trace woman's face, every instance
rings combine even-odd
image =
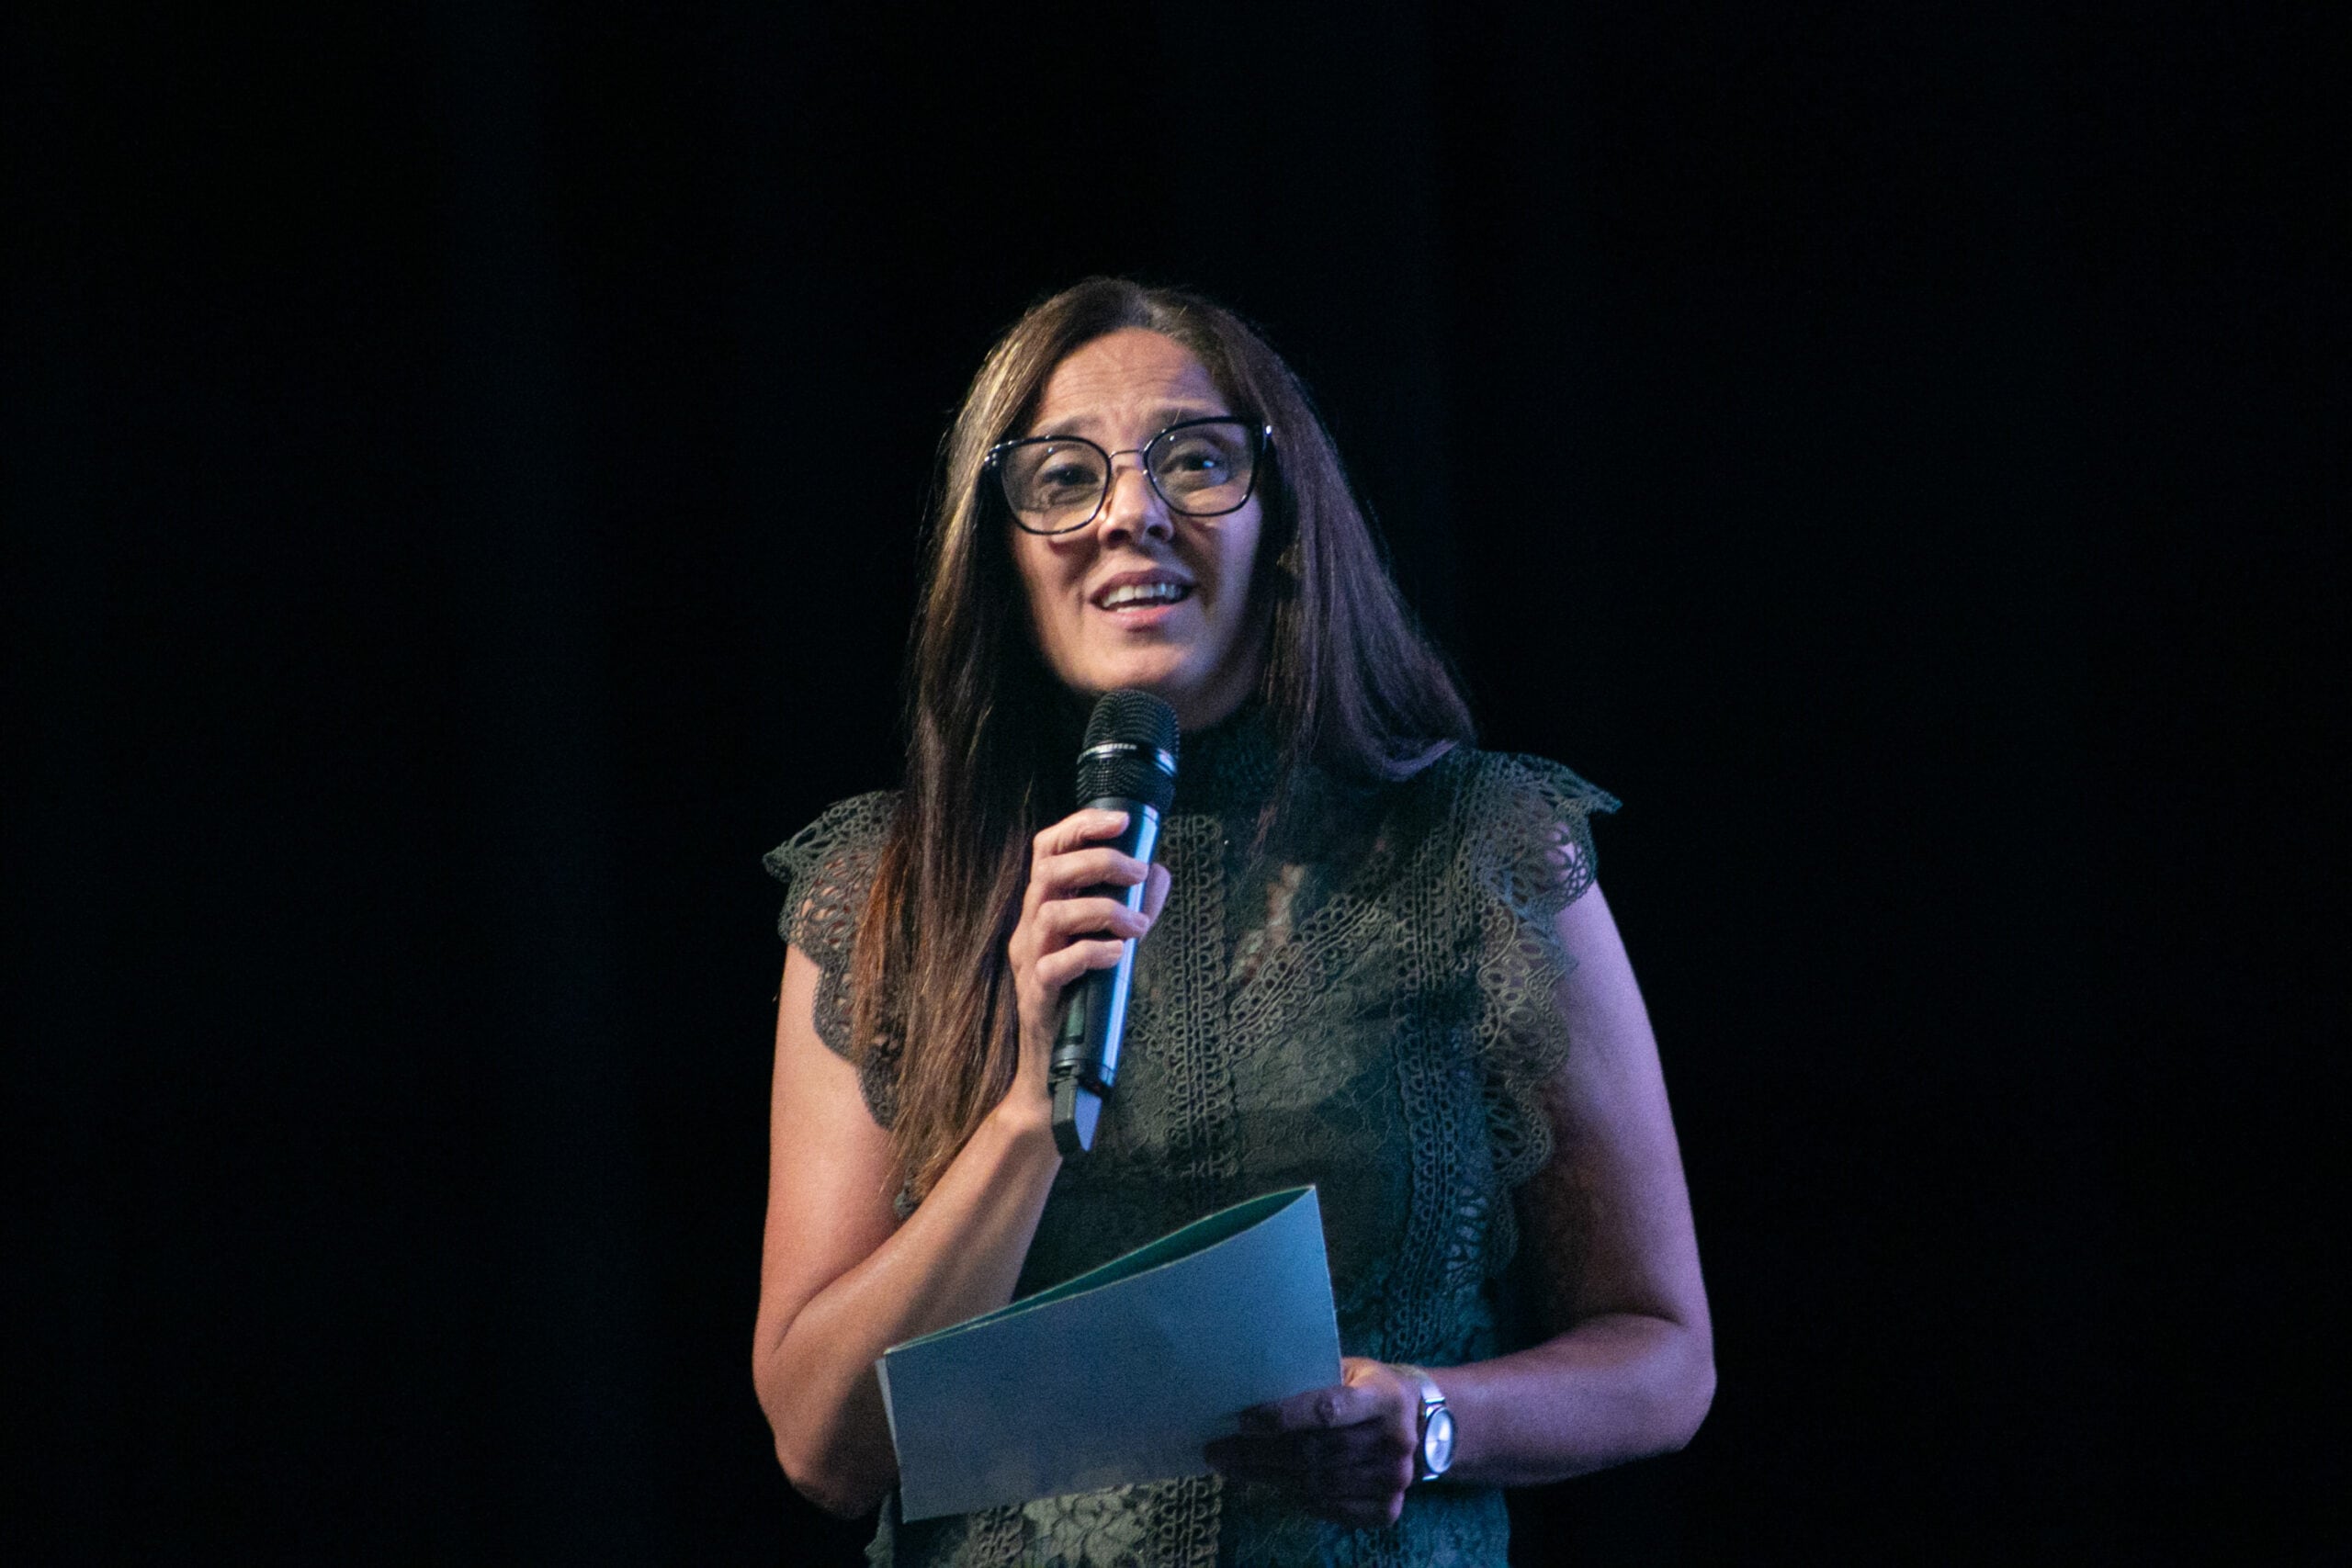
[[[1025,435],[1078,435],[1116,454],[1109,495],[1095,520],[1069,533],[1039,536],[1006,524],[1027,595],[1037,642],[1050,669],[1067,686],[1088,697],[1125,686],[1147,690],[1169,702],[1188,731],[1216,723],[1237,708],[1256,683],[1262,654],[1248,626],[1250,578],[1261,528],[1261,502],[1255,493],[1239,510],[1210,518],[1171,513],[1143,472],[1138,450],[1172,423],[1233,413],[1202,363],[1190,351],[1158,333],[1133,327],[1096,339],[1070,354],[1052,372]],[[1158,585],[1152,597],[1127,597],[1137,585]]]

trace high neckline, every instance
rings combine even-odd
[[[1260,807],[1272,796],[1282,769],[1281,750],[1262,705],[1252,701],[1212,727],[1182,736],[1173,810],[1185,813],[1226,812]]]

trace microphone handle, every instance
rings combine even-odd
[[[1054,1108],[1053,1125],[1057,1146],[1066,1156],[1091,1151],[1102,1102],[1115,1084],[1132,979],[1136,942],[1128,938],[1114,968],[1088,972],[1069,988],[1048,1072]],[[1084,808],[1124,811],[1128,824],[1108,845],[1150,865],[1160,827],[1159,812],[1148,804],[1117,797],[1104,797],[1086,802]],[[1099,886],[1083,896],[1114,898],[1135,910],[1141,908],[1146,886]]]

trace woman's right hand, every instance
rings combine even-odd
[[[1064,990],[1086,972],[1115,966],[1125,940],[1143,937],[1166,902],[1170,874],[1102,843],[1125,828],[1125,813],[1085,808],[1041,830],[1034,840],[1031,871],[1020,919],[1007,946],[1016,989],[1021,1055],[1008,1103],[1042,1113],[1051,1102],[1047,1078],[1051,1051],[1060,1025]],[[1100,886],[1131,887],[1140,884],[1146,888],[1142,910],[1132,910],[1114,897],[1086,896]]]

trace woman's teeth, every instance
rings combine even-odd
[[[1190,595],[1190,585],[1171,582],[1158,582],[1123,586],[1113,589],[1102,597],[1101,604],[1104,609],[1116,609],[1127,605],[1178,602]]]

